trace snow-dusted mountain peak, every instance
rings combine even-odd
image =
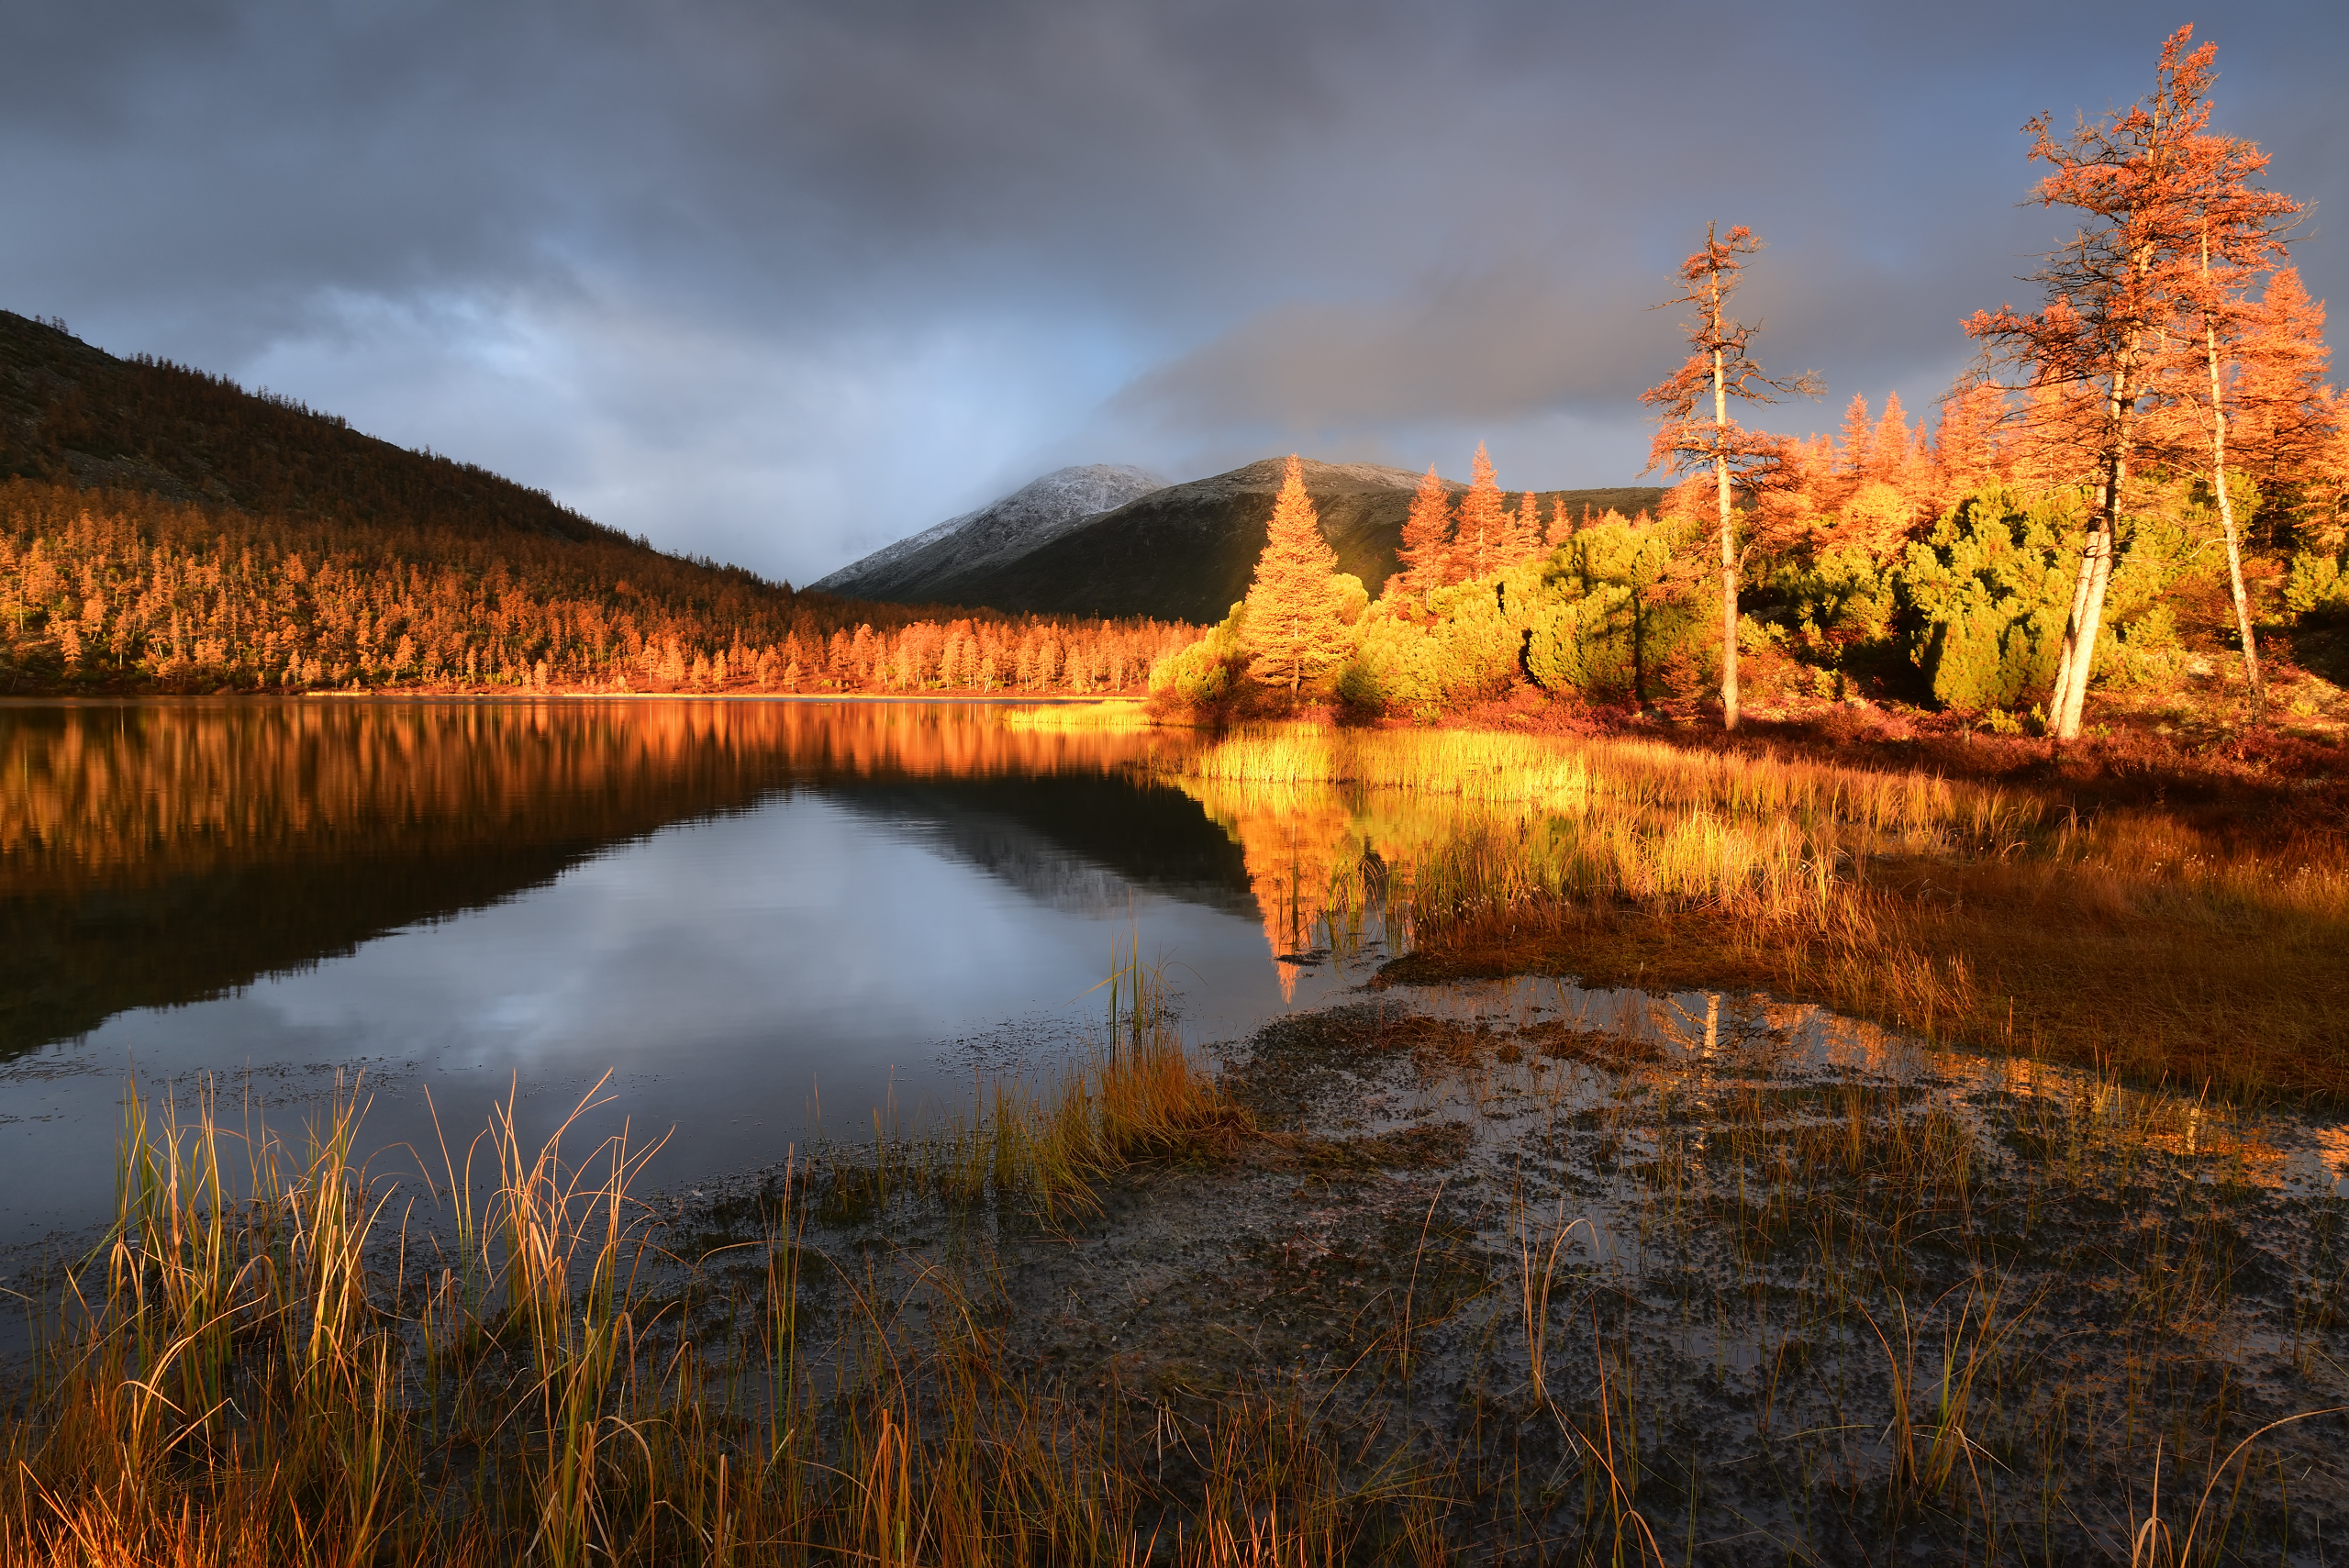
[[[900,598],[919,593],[919,585],[1026,553],[1097,517],[1164,486],[1164,481],[1137,467],[1113,464],[1069,466],[1046,474],[987,506],[947,520],[875,551],[809,585],[816,589],[852,597]]]

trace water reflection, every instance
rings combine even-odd
[[[883,792],[929,778],[982,782],[1101,775],[1151,746],[1148,737],[1011,730],[983,708],[791,703],[382,704],[314,702],[1,706],[0,712],[0,1060],[87,1031],[128,1008],[184,1006],[341,954],[383,933],[492,905],[669,825],[740,811],[794,787]]]
[[[110,1195],[117,1106],[126,1073],[186,1085],[206,1073],[261,1098],[284,1131],[340,1076],[364,1071],[376,1096],[368,1131],[383,1144],[432,1144],[425,1090],[461,1139],[515,1085],[521,1136],[542,1136],[606,1072],[638,1130],[679,1129],[653,1177],[677,1183],[774,1161],[814,1127],[853,1135],[880,1115],[960,1105],[978,1076],[1050,1059],[1094,1028],[1097,985],[1127,941],[1165,968],[1193,1040],[1235,1040],[1272,1015],[1329,1002],[1407,943],[1408,905],[1451,846],[1482,834],[1567,862],[1584,844],[1533,810],[1399,789],[1243,783],[1185,773],[1183,735],[1010,727],[985,706],[798,702],[348,703],[0,705],[0,1243],[96,1218]],[[1914,1048],[1886,1031],[1762,1000],[1575,991],[1554,993],[1576,1028],[1668,1041],[1730,1069],[1760,1040],[1798,1041],[1820,1072],[1904,1073]],[[2253,1136],[2202,1118],[2140,1130],[2193,1150],[2224,1136],[2264,1170]]]
[[[817,1121],[852,1134],[893,1098],[905,1116],[968,1092],[971,1073],[1065,1051],[1090,1027],[1114,946],[1139,935],[1145,957],[1165,960],[1202,1036],[1239,1033],[1286,1002],[1265,952],[1241,850],[1184,795],[1126,767],[1181,737],[1013,728],[983,706],[829,703],[352,704],[317,702],[0,706],[0,1235],[91,1216],[110,1190],[114,1110],[126,1073],[182,1083],[216,1073],[295,1115],[340,1074],[364,1069],[378,1097],[368,1129],[379,1140],[430,1143],[427,1087],[452,1128],[478,1127],[490,1101],[518,1082],[525,1128],[551,1121],[607,1068],[637,1126],[679,1127],[665,1176],[774,1159]]]

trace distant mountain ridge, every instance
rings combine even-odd
[[[1094,464],[1059,469],[986,506],[961,515],[874,552],[809,585],[816,590],[851,597],[895,600],[923,597],[927,582],[976,573],[1032,551],[1091,518],[1165,486],[1163,479],[1129,465]]]
[[[1066,475],[1108,473],[1147,479],[1138,469],[1060,470],[996,504],[899,541],[817,583],[818,588],[876,600],[982,605],[1003,611],[1105,617],[1146,616],[1200,623],[1218,621],[1247,592],[1286,462],[1273,457],[1204,479],[1149,489],[1107,509],[1085,514],[1065,504],[1050,524],[1021,525],[1030,511],[1012,504]],[[1358,576],[1375,596],[1395,569],[1402,526],[1421,474],[1380,465],[1304,461],[1303,475],[1341,571]],[[1635,487],[1538,492],[1544,514],[1563,500],[1569,515],[1652,509],[1661,504],[1661,488]],[[1456,499],[1468,486],[1448,480],[1445,487]]]

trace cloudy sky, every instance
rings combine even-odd
[[[1676,360],[1669,272],[1712,220],[1752,225],[1768,243],[1746,290],[1767,366],[1824,373],[1828,400],[1784,411],[1778,428],[1832,428],[1854,392],[1927,406],[1967,357],[1959,317],[2031,290],[2014,281],[2058,227],[2032,208],[2021,124],[2034,112],[2095,115],[2147,91],[2163,35],[2185,21],[2220,46],[2220,123],[2272,152],[2271,184],[2316,204],[2298,255],[2313,292],[2340,300],[2349,272],[2349,8],[2334,4],[1611,5],[1393,0],[78,0],[0,6],[0,307],[54,317],[109,350],[154,352],[296,396],[395,441],[485,463],[653,541],[801,582],[1068,462],[1130,462],[1180,480],[1286,450],[1464,473],[1481,438],[1511,487],[1631,483],[1645,457],[1636,395]]]

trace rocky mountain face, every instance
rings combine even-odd
[[[1186,484],[1151,488],[1107,509],[1039,528],[994,517],[1037,489],[1073,474],[1140,474],[1132,469],[1063,469],[996,504],[889,547],[813,585],[865,598],[984,606],[1002,610],[1103,617],[1143,616],[1203,623],[1220,619],[1247,591],[1286,464],[1277,457]],[[1333,464],[1307,461],[1303,475],[1341,571],[1353,573],[1375,596],[1395,568],[1402,525],[1421,476],[1410,472],[1365,463]],[[1545,517],[1553,502],[1563,498],[1570,514],[1653,508],[1662,495],[1653,486],[1541,493]],[[1453,482],[1447,485],[1456,498],[1467,486]]]
[[[885,547],[810,584],[815,589],[845,596],[907,602],[942,602],[930,584],[984,572],[1033,551],[1088,520],[1163,487],[1163,479],[1127,465],[1096,464],[1058,469],[987,506],[952,518]]]

